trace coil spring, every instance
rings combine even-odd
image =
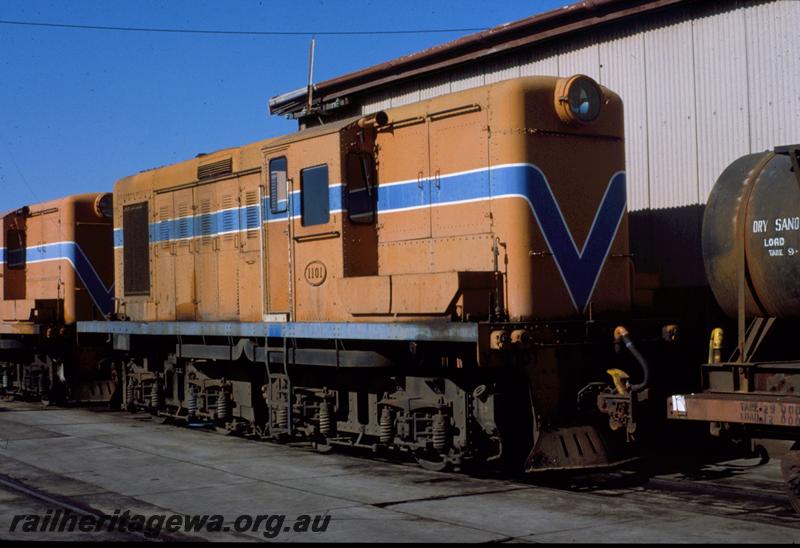
[[[0,386],[4,389],[8,388],[9,384],[9,378],[7,370],[3,369],[2,376],[0,376]]]
[[[444,415],[440,413],[434,416],[432,425],[433,429],[432,435],[433,439],[433,445],[436,450],[441,451],[445,449],[447,445],[447,429]]]
[[[217,419],[221,421],[225,421],[228,417],[229,403],[229,395],[225,390],[221,390],[217,399],[216,405],[216,409]]]
[[[132,380],[128,378],[128,382],[126,384],[126,404],[133,404],[135,395],[134,390],[134,386]]]
[[[196,416],[198,408],[197,403],[197,396],[194,389],[189,389],[187,396],[187,411],[189,416]]]
[[[276,420],[278,428],[288,428],[289,411],[287,406],[282,406],[277,409],[276,414]]]
[[[332,429],[331,426],[330,405],[327,401],[323,401],[320,406],[319,413],[319,429],[320,433],[326,436],[330,434]]]
[[[154,409],[159,409],[162,403],[161,398],[161,393],[158,381],[156,381],[151,385],[150,396],[150,406]]]
[[[391,443],[394,437],[393,426],[393,416],[392,411],[387,405],[382,408],[379,424],[380,443],[387,444]]]

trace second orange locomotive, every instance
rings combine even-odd
[[[111,193],[78,195],[22,207],[0,216],[2,227],[0,234],[0,393],[37,398],[47,401],[69,398],[83,400],[108,400],[114,388],[106,347],[101,341],[96,345],[76,345],[76,322],[107,317],[113,311],[112,214]]]

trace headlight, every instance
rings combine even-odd
[[[95,213],[99,218],[110,219],[113,217],[113,197],[111,193],[106,193],[97,196],[94,203],[94,209]]]
[[[555,108],[560,119],[566,123],[574,125],[581,125],[591,122],[596,119],[599,115],[603,101],[603,95],[599,85],[592,79],[584,75],[576,75],[569,78],[558,80],[555,91]]]

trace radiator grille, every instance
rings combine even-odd
[[[149,239],[149,228],[148,224],[149,214],[147,201],[123,207],[123,242],[124,292],[126,296],[141,295],[150,295]]]
[[[245,226],[247,230],[247,239],[258,238],[258,232],[256,231],[259,227],[260,213],[260,209],[258,205],[258,195],[257,191],[247,191],[245,194]]]
[[[221,226],[224,239],[230,241],[235,237],[233,233],[236,229],[236,211],[233,209],[236,205],[235,198],[229,194],[222,197],[222,206],[223,210],[221,220]]]
[[[205,179],[217,177],[230,174],[232,173],[232,158],[228,158],[207,164],[198,166],[197,175],[198,179]]]

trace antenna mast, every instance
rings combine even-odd
[[[307,92],[307,105],[306,110],[309,114],[312,108],[313,92],[313,68],[314,62],[315,40],[312,34],[310,46],[309,61],[308,79]]]

